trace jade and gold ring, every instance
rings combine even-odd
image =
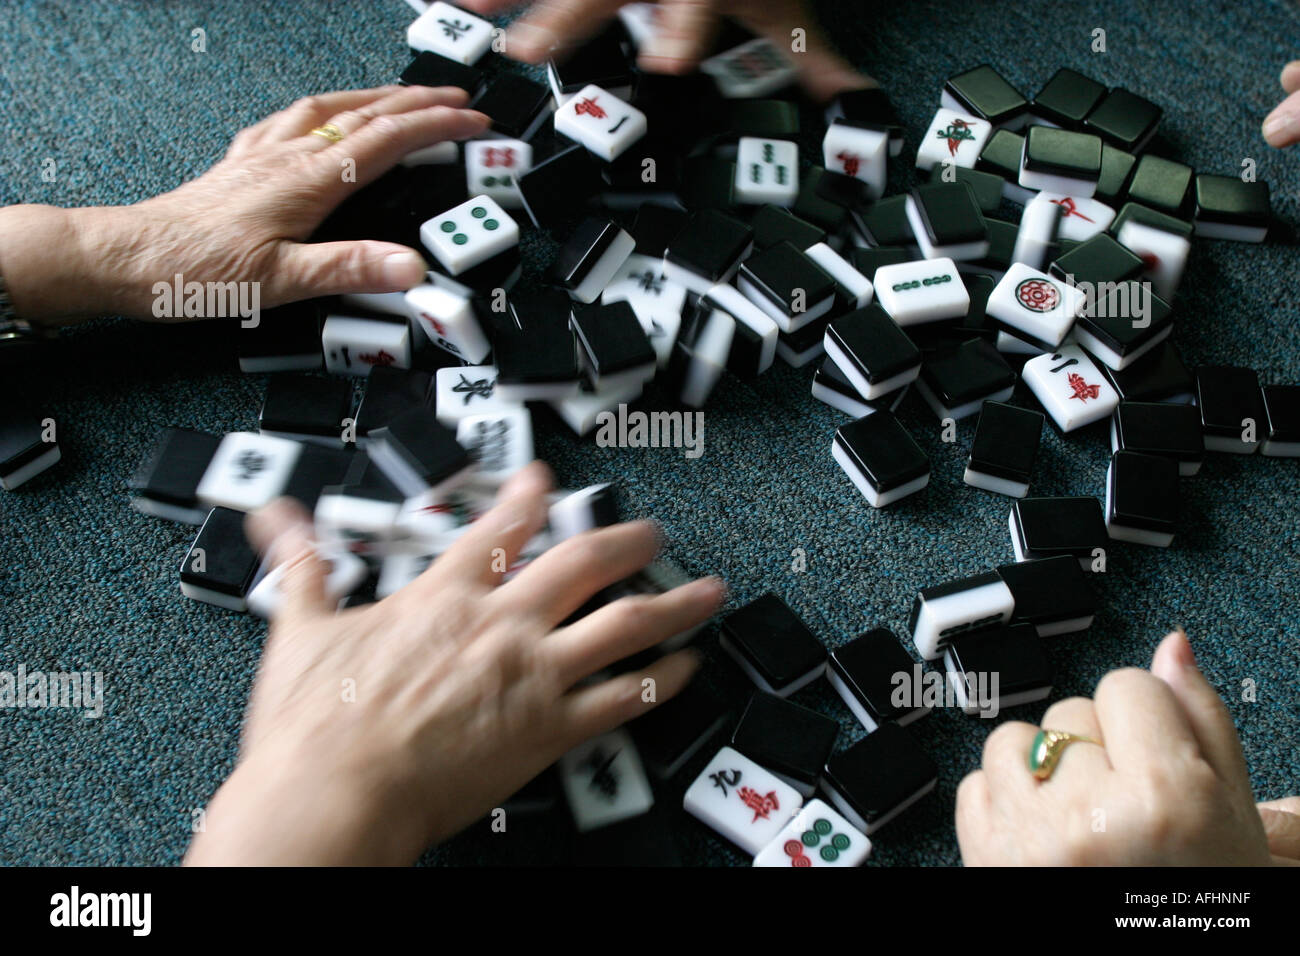
[[[1057,730],[1041,729],[1035,736],[1031,744],[1028,757],[1028,766],[1031,773],[1038,781],[1047,780],[1052,775],[1066,748],[1071,744],[1077,742],[1089,743],[1100,746],[1100,742],[1090,737]]]

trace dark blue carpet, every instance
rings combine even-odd
[[[254,428],[264,379],[239,375],[225,341],[211,328],[162,329],[105,319],[70,337],[57,375],[19,374],[14,384],[42,396],[60,423],[66,458],[55,471],[0,499],[0,669],[100,670],[106,674],[106,717],[96,721],[62,710],[0,712],[0,861],[8,863],[153,864],[179,861],[189,839],[191,817],[231,767],[243,708],[265,630],[262,623],[181,599],[176,572],[194,530],[142,517],[127,506],[126,480],[161,427],[178,424],[217,431]],[[9,2],[0,7],[1,202],[128,203],[177,185],[211,165],[238,128],[308,92],[390,82],[408,60],[403,30],[413,15],[400,0],[292,3],[201,2]],[[723,573],[741,602],[772,588],[786,597],[830,647],[879,624],[902,632],[914,589],[1010,561],[1006,500],[964,487],[960,469],[973,426],[966,422],[955,445],[942,444],[934,418],[912,397],[901,416],[934,460],[934,478],[927,492],[883,513],[870,510],[831,460],[828,443],[842,417],[809,397],[810,371],[780,368],[752,386],[728,380],[707,409],[705,456],[692,462],[671,450],[601,450],[545,425],[538,448],[569,485],[617,476],[633,509],[664,523],[673,556],[693,571]],[[1163,150],[1205,171],[1232,172],[1253,158],[1282,218],[1297,222],[1300,155],[1272,153],[1258,135],[1259,122],[1280,98],[1276,73],[1300,48],[1297,8],[1285,2],[960,3],[922,0],[905,4],[824,4],[833,36],[890,90],[914,139],[935,108],[944,77],[987,60],[1029,93],[1065,64],[1146,95],[1166,108]],[[1104,607],[1090,633],[1050,643],[1059,697],[1088,692],[1111,667],[1146,664],[1158,639],[1173,625],[1185,625],[1204,669],[1227,699],[1242,735],[1260,798],[1300,790],[1296,585],[1300,569],[1296,462],[1216,455],[1185,487],[1180,535],[1170,551],[1116,545],[1103,585]],[[1198,242],[1178,302],[1176,341],[1190,361],[1255,366],[1266,383],[1300,383],[1300,320],[1295,247]],[[940,711],[916,726],[917,735],[942,768],[938,792],[877,835],[874,865],[954,863],[953,796],[993,723]],[[613,835],[578,842],[562,812],[537,820],[512,819],[506,836],[479,826],[429,855],[436,862],[539,862],[610,858]],[[1104,435],[1094,431],[1065,439],[1048,434],[1032,488],[1036,494],[1102,494],[1108,450]],[[661,788],[652,848],[688,863],[744,863],[741,855],[675,808],[699,761]],[[712,652],[707,680],[738,707],[748,692],[735,667]],[[796,698],[840,718],[845,745],[861,733],[837,698],[820,683]],[[194,27],[207,30],[208,53],[190,52]],[[1107,53],[1089,52],[1095,27],[1107,30]],[[807,574],[789,571],[796,547],[808,554]],[[58,163],[55,183],[39,175],[47,157]],[[1241,700],[1245,680],[1258,687],[1254,703]],[[894,169],[895,188],[912,178],[902,165]]]

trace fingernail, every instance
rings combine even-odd
[[[424,278],[428,268],[421,256],[412,251],[388,254],[382,262],[382,274],[384,283],[396,289],[405,290],[419,284]]]
[[[1182,668],[1196,668],[1196,661],[1186,631],[1179,625],[1170,635],[1175,641],[1175,659]]]
[[[1284,145],[1294,139],[1300,131],[1300,118],[1289,112],[1277,112],[1268,117],[1264,122],[1262,132],[1265,139],[1270,145],[1279,146]]]

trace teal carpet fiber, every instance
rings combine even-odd
[[[39,397],[58,421],[65,454],[61,465],[14,493],[0,494],[0,670],[92,670],[105,674],[105,715],[97,721],[63,709],[0,711],[0,861],[12,864],[166,864],[182,858],[194,817],[229,770],[266,625],[180,597],[177,570],[195,529],[144,517],[128,507],[127,480],[161,428],[174,424],[219,432],[255,428],[265,378],[239,374],[227,333],[212,326],[161,328],[106,318],[66,336],[59,361],[46,370],[18,370],[6,383]],[[403,30],[414,14],[399,0],[317,0],[313,2],[7,2],[0,6],[0,203],[129,203],[174,187],[213,164],[237,129],[307,93],[392,82],[408,61]],[[974,421],[962,422],[956,443],[943,444],[935,417],[912,395],[899,413],[934,463],[930,488],[883,512],[870,509],[830,457],[831,434],[845,417],[810,398],[811,369],[795,370],[779,366],[754,384],[725,380],[706,409],[705,455],[692,461],[673,449],[600,449],[539,416],[539,450],[569,487],[616,477],[630,512],[662,521],[670,555],[693,572],[724,574],[738,603],[773,589],[786,598],[830,648],[882,624],[902,636],[915,589],[1011,561],[1006,499],[967,488],[960,479]],[[1257,127],[1280,97],[1276,73],[1300,52],[1300,12],[1285,2],[919,2],[823,4],[836,41],[889,89],[909,129],[907,153],[890,170],[894,190],[914,181],[906,160],[936,106],[944,77],[986,60],[1031,94],[1062,64],[1143,94],[1166,109],[1159,150],[1205,171],[1231,173],[1252,158],[1282,220],[1300,221],[1300,154],[1268,150]],[[1089,692],[1107,669],[1146,665],[1157,641],[1174,625],[1186,626],[1203,669],[1226,699],[1243,738],[1258,796],[1271,799],[1300,790],[1300,620],[1295,589],[1300,578],[1300,475],[1295,461],[1211,455],[1199,477],[1184,479],[1178,540],[1168,551],[1116,544],[1099,585],[1103,608],[1089,633],[1049,641],[1056,699]],[[1296,247],[1286,239],[1263,246],[1197,241],[1178,300],[1175,340],[1189,362],[1254,366],[1264,383],[1300,383],[1300,305]],[[742,855],[680,810],[681,793],[705,760],[703,753],[674,780],[657,785],[657,812],[643,824],[578,839],[563,807],[546,816],[513,816],[504,835],[481,823],[426,855],[435,864],[672,860],[690,864],[746,864]],[[958,863],[953,821],[954,791],[996,723],[939,710],[913,727],[941,770],[937,791],[877,834],[872,866]],[[1109,450],[1103,429],[1063,437],[1047,431],[1031,491],[1039,495],[1102,495]],[[739,713],[748,684],[705,631],[706,682]],[[842,748],[862,731],[823,681],[794,698],[839,719]],[[809,111],[804,156],[820,156],[819,133]],[[1107,52],[1090,52],[1093,29],[1106,30]],[[207,53],[191,51],[193,29],[206,31]],[[1037,720],[1037,705],[998,718]],[[791,571],[796,548],[806,554],[806,572]],[[533,271],[548,242],[530,243]],[[41,177],[47,159],[58,169],[53,183]]]

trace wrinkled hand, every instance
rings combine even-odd
[[[1293,145],[1300,141],[1300,61],[1292,61],[1283,68],[1280,79],[1281,86],[1287,97],[1279,106],[1272,111],[1264,121],[1262,131],[1265,139],[1272,146],[1280,148]]]
[[[640,67],[651,72],[677,74],[692,71],[709,48],[720,16],[729,15],[759,35],[769,38],[780,50],[791,51],[792,31],[802,29],[806,38],[806,51],[789,54],[800,72],[801,81],[812,98],[826,101],[841,91],[877,85],[856,70],[835,51],[820,29],[815,16],[803,0],[663,0],[659,3],[661,28],[654,42],[640,52]],[[506,32],[505,53],[527,63],[540,63],[595,34],[629,0],[540,0]],[[480,14],[491,14],[522,5],[523,0],[463,0],[461,5]]]
[[[464,109],[467,95],[457,88],[393,87],[335,92],[306,98],[238,133],[224,158],[202,176],[172,191],[131,206],[64,210],[32,205],[3,209],[5,233],[30,237],[33,231],[65,254],[54,258],[43,243],[0,243],[0,261],[20,316],[55,326],[107,311],[145,319],[153,318],[154,285],[182,274],[184,282],[257,282],[261,308],[321,295],[406,290],[422,280],[426,267],[419,252],[399,245],[374,241],[303,244],[316,227],[349,195],[393,167],[407,153],[442,141],[466,139],[484,131],[489,121],[483,114]],[[336,144],[310,131],[331,122],[346,135]]]
[[[549,471],[535,463],[503,487],[496,507],[476,522],[453,547],[408,587],[377,604],[337,614],[324,592],[325,568],[311,555],[310,527],[301,511],[280,502],[249,521],[251,534],[276,562],[287,562],[283,610],[273,622],[246,718],[239,762],[208,808],[206,832],[196,837],[186,860],[191,863],[287,864],[410,863],[429,845],[481,818],[573,746],[642,714],[684,688],[697,666],[693,651],[665,655],[645,670],[583,685],[584,678],[709,618],[724,595],[718,579],[701,579],[659,596],[622,598],[564,627],[558,626],[599,590],[633,574],[653,558],[660,542],[652,524],[639,522],[584,533],[549,550],[504,585],[492,567],[507,566],[546,522]],[[654,703],[643,700],[645,678],[654,680]]]
[[[1075,742],[1066,749],[1052,777],[1039,783],[1027,769],[1027,756],[1038,726],[1013,721],[998,727],[986,741],[982,769],[967,776],[958,789],[956,827],[966,865],[1161,865],[1188,866],[1269,864],[1271,850],[1253,796],[1237,733],[1224,704],[1196,666],[1186,635],[1176,631],[1165,639],[1155,653],[1150,671],[1128,669],[1111,672],[1099,682],[1094,699],[1074,698],[1055,703],[1044,715],[1042,727],[1089,736],[1103,745]]]

